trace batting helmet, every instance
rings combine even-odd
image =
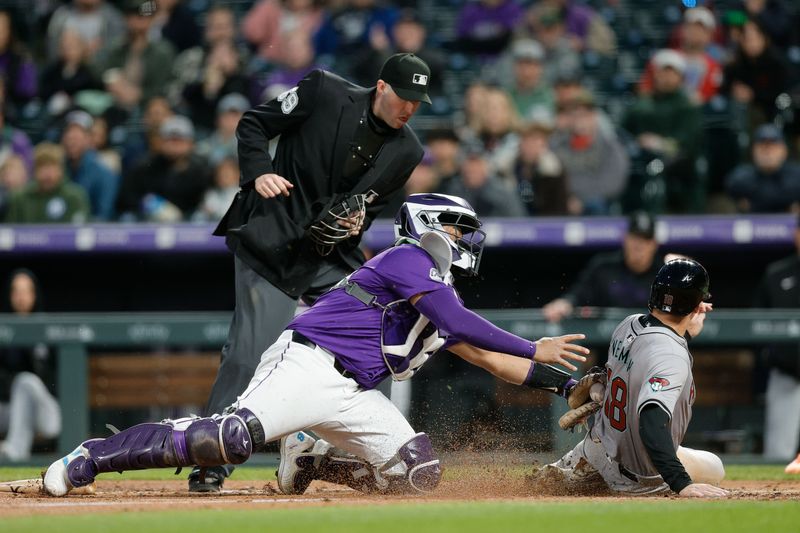
[[[661,267],[651,287],[649,302],[649,309],[657,310],[676,315],[684,316],[690,314],[697,306],[701,302],[710,298],[709,289],[709,276],[705,268],[699,263],[690,259],[675,259]]]
[[[452,266],[462,273],[469,276],[477,275],[486,233],[480,229],[481,223],[474,210],[467,201],[459,197],[436,193],[410,194],[397,214],[394,225],[396,239],[418,243],[424,233],[432,231],[438,232],[446,236],[452,252]],[[444,226],[449,226],[458,229],[458,237],[453,240]]]

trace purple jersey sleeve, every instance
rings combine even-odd
[[[371,269],[387,282],[387,288],[401,299],[409,300],[412,296],[451,287],[444,280],[436,268],[432,257],[420,247],[408,244],[397,246],[381,256]]]

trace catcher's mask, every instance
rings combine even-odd
[[[308,229],[307,234],[310,240],[314,243],[319,254],[325,256],[331,253],[335,245],[353,236],[352,232],[354,228],[360,229],[363,225],[366,213],[366,206],[378,195],[371,191],[369,193],[352,195],[336,203],[313,224]]]
[[[485,241],[485,232],[480,229],[481,223],[474,210],[467,201],[459,197],[434,193],[411,194],[401,207],[395,220],[395,236],[398,241],[405,240],[418,243],[423,234],[432,231],[439,232],[445,237],[452,250],[452,265],[459,273],[469,276],[477,275]]]

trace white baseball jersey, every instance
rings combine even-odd
[[[602,411],[596,415],[593,434],[601,440],[608,456],[633,473],[643,476],[658,476],[639,434],[639,414],[645,405],[655,405],[664,410],[671,417],[671,434],[676,451],[682,441],[691,418],[691,410],[695,395],[694,383],[691,370],[692,359],[685,339],[649,315],[637,314],[626,317],[615,330],[609,347],[607,368],[608,378]]]

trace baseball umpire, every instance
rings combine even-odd
[[[363,263],[364,257],[358,246],[361,234],[401,188],[422,157],[423,149],[407,123],[423,102],[431,103],[427,94],[431,74],[427,64],[412,54],[396,54],[385,61],[375,88],[361,88],[329,72],[315,70],[294,88],[244,114],[237,128],[241,190],[214,233],[226,237],[227,246],[235,255],[235,309],[218,373],[205,410],[206,414],[219,413],[244,389],[258,364],[259,355],[272,344],[294,315],[299,297],[309,303]],[[233,468],[229,466],[206,470],[194,469],[189,477],[189,491],[218,491]],[[278,137],[273,156],[269,141]]]
[[[651,287],[649,302],[650,313],[630,315],[619,324],[612,335],[606,367],[604,397],[590,407],[596,409],[591,430],[579,444],[557,462],[545,467],[544,473],[553,481],[587,485],[602,478],[612,491],[630,494],[651,494],[671,490],[683,497],[724,497],[728,492],[716,486],[724,477],[724,468],[719,458],[712,453],[680,446],[691,418],[695,392],[687,341],[701,332],[707,312],[711,311],[708,274],[704,267],[694,260],[683,258],[670,261],[659,270]]]
[[[309,310],[296,317],[264,353],[248,386],[224,414],[140,424],[105,439],[88,440],[48,468],[44,482],[48,494],[61,497],[74,488],[91,483],[99,473],[151,468],[240,464],[267,442],[282,437],[278,484],[284,494],[302,493],[314,478],[343,484],[368,492],[429,492],[437,486],[442,472],[428,435],[414,431],[398,409],[375,386],[389,376],[396,380],[408,379],[434,354],[444,348],[509,382],[542,389],[567,397],[580,389],[568,373],[543,363],[556,363],[575,371],[570,361],[584,361],[588,349],[572,343],[584,335],[569,335],[530,341],[504,331],[464,307],[453,285],[451,270],[477,275],[485,235],[475,212],[464,199],[436,194],[411,195],[400,211],[395,222],[397,244],[373,258],[318,299]],[[308,428],[321,438],[315,440],[301,430]]]

